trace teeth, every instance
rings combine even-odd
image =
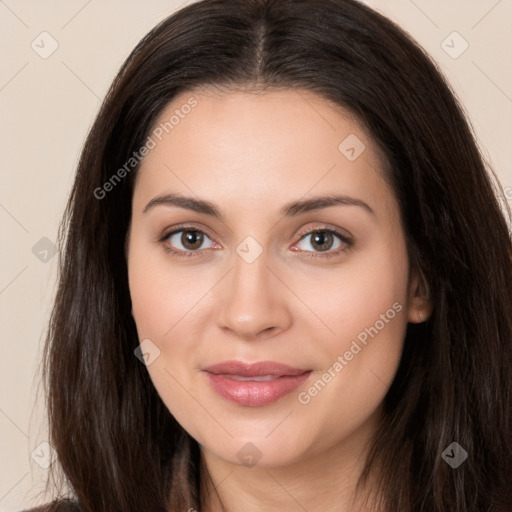
[[[282,376],[277,375],[255,376],[248,377],[235,375],[225,374],[219,374],[222,376],[227,377],[234,380],[241,381],[270,381],[275,380],[281,377]]]

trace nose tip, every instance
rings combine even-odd
[[[273,336],[279,330],[276,326],[264,328],[261,330],[254,326],[254,323],[250,324],[245,324],[245,326],[240,323],[235,327],[228,327],[228,330],[235,334],[240,339],[244,341],[248,341],[261,340],[269,338]]]

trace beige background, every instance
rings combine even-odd
[[[0,43],[3,62],[0,71],[1,166],[0,209],[1,246],[0,285],[0,320],[2,357],[0,363],[0,512],[18,511],[35,503],[36,494],[42,489],[47,470],[40,466],[51,453],[44,444],[46,435],[42,402],[36,399],[40,352],[54,291],[57,257],[51,257],[51,244],[56,238],[58,224],[64,208],[83,141],[109,85],[122,62],[142,36],[161,20],[185,3],[171,0],[129,1],[47,0],[43,2],[20,0],[0,0]],[[436,1],[404,0],[369,0],[368,3],[399,23],[429,51],[438,62],[465,105],[485,155],[495,168],[512,204],[512,177],[510,146],[512,139],[511,0]],[[51,36],[39,35],[46,30],[57,43],[58,49],[45,60],[31,47],[33,41],[39,52],[51,49]],[[470,46],[457,58],[453,58],[466,44],[457,36],[446,37],[456,30]]]

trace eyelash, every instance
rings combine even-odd
[[[321,227],[311,229],[300,235],[300,241],[307,236],[319,233],[326,233],[334,235],[339,238],[342,243],[347,246],[332,252],[323,252],[303,251],[311,254],[307,257],[316,258],[328,258],[337,256],[351,248],[353,244],[352,240],[343,233],[333,228]],[[202,230],[190,225],[180,225],[175,227],[172,231],[166,233],[157,241],[163,245],[165,251],[174,255],[180,258],[196,257],[203,250],[189,251],[177,250],[170,247],[166,242],[174,234],[182,232],[196,232],[204,234],[211,239],[209,235]]]

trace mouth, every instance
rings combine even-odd
[[[270,361],[265,361],[253,363],[246,363],[238,361],[226,361],[203,369],[209,383],[215,392],[224,398],[240,405],[253,407],[266,405],[275,402],[299,387],[311,374],[313,370],[301,369]]]

